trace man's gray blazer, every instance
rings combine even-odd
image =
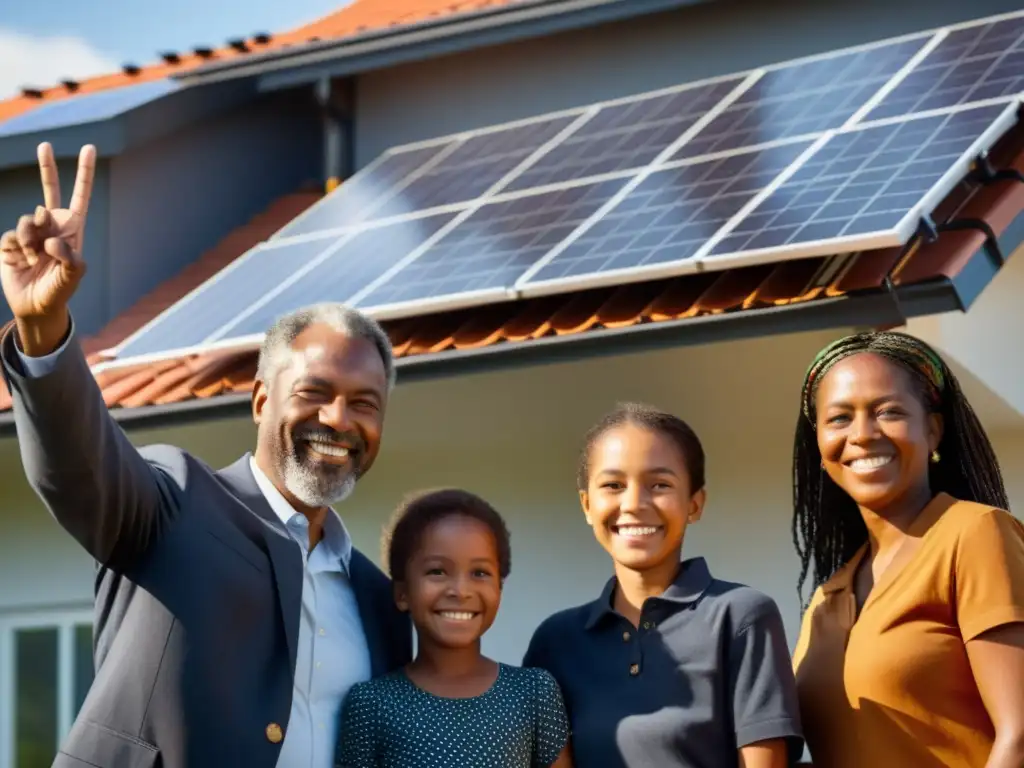
[[[206,768],[275,768],[291,706],[303,580],[301,554],[260,492],[245,458],[217,472],[182,450],[164,444],[136,450],[107,411],[79,346],[72,338],[53,372],[37,379],[24,376],[10,330],[0,340],[3,369],[11,394],[20,450],[28,480],[54,517],[97,560],[95,628],[97,677],[53,766],[60,768]],[[350,572],[371,655],[372,674],[379,675],[405,664],[411,656],[411,626],[394,605],[389,581],[364,555],[353,551]]]

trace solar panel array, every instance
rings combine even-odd
[[[205,348],[254,344],[277,316],[317,301],[343,301],[386,318],[706,270],[905,244],[921,220],[963,178],[974,158],[991,147],[1015,123],[1024,85],[1024,12],[506,124],[388,150],[345,184],[115,349],[118,359],[153,359]]]

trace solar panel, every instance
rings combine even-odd
[[[436,303],[450,303],[453,298],[481,292],[509,291],[522,273],[566,237],[623,187],[627,179],[623,177],[534,194],[516,196],[484,204],[414,260],[360,299],[356,305],[362,308],[379,308],[426,300]]]
[[[454,145],[449,141],[394,150],[383,154],[348,181],[304,212],[275,234],[275,238],[289,237],[335,229],[356,224],[373,213],[382,202],[393,196],[403,182]]]
[[[318,204],[124,343],[118,355],[170,356],[177,350],[254,341],[283,312],[321,300],[343,300],[384,318],[711,269],[905,244],[918,224],[967,172],[970,162],[1011,127],[1024,82],[1024,13],[845,50],[753,71],[391,149]]]
[[[989,105],[940,115],[853,129],[832,136],[786,180],[763,199],[725,235],[709,243],[705,267],[714,268],[904,244],[916,230],[921,216],[928,213],[965,175],[973,159],[1015,122],[1015,106]]]
[[[644,167],[654,161],[657,156],[727,96],[743,81],[743,76],[620,101],[603,106],[586,122],[514,178],[505,189],[509,190],[536,187]]]
[[[472,201],[487,192],[530,156],[580,118],[580,112],[526,122],[468,137],[439,162],[418,176],[386,202],[376,217],[405,215],[412,212]]]
[[[871,99],[881,87],[912,59],[928,40],[926,36],[798,62],[770,69],[754,85],[678,151],[674,157],[678,159],[755,146],[770,142],[798,137],[807,137],[840,127]]]
[[[992,99],[1016,96],[1024,92],[1024,15],[952,30],[867,116],[872,120],[961,105]]]
[[[454,218],[456,213],[443,213],[366,228],[356,232],[310,270],[290,277],[278,288],[211,335],[208,342],[247,337],[265,332],[277,317],[307,305],[323,302],[348,302],[421,246]]]
[[[0,136],[10,136],[18,134],[59,128],[98,121],[112,118],[179,90],[180,86],[175,80],[162,79],[95,93],[73,96],[42,105],[26,113],[0,123]]]
[[[653,272],[678,274],[696,268],[693,259],[703,244],[760,191],[767,187],[812,144],[808,140],[785,145],[739,153],[713,160],[689,162],[651,173],[613,207],[547,260],[525,275],[517,286],[528,296],[582,283],[589,286],[619,282],[624,272],[649,277]]]
[[[140,357],[171,350],[189,349],[201,343],[222,326],[231,321],[245,308],[253,305],[300,270],[308,267],[345,241],[344,237],[330,235],[306,240],[264,243],[252,249],[119,345],[117,349],[117,357]]]

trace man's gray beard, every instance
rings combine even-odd
[[[318,473],[310,467],[302,463],[294,454],[288,453],[285,457],[281,470],[285,485],[288,491],[303,504],[309,507],[329,507],[341,502],[350,496],[355,489],[358,478],[354,471],[346,471],[326,474]]]

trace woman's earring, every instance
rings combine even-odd
[[[940,463],[940,457],[938,450],[933,450],[930,456],[930,461],[934,464]]]

